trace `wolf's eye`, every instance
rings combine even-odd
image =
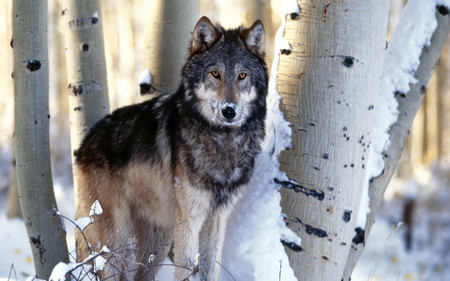
[[[211,73],[211,75],[215,78],[219,79],[220,78],[220,74],[217,70],[213,70]]]
[[[244,79],[248,76],[247,75],[245,72],[241,72],[241,74],[240,72],[238,78],[239,76],[239,80],[243,80]]]

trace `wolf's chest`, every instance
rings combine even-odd
[[[243,134],[236,133],[232,134],[224,132],[197,132],[194,134],[190,134],[185,140],[180,152],[182,161],[185,165],[189,180],[193,186],[204,189],[210,190],[224,197],[236,192],[239,187],[247,183],[251,175],[253,169],[255,156],[260,152],[259,138],[255,137],[252,133],[247,132]]]

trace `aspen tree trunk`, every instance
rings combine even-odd
[[[106,65],[104,51],[101,10],[100,1],[94,0],[64,0],[62,13],[64,25],[66,59],[67,67],[69,99],[71,142],[73,157],[85,135],[92,126],[103,117],[109,113],[109,102],[108,95]],[[75,183],[75,205],[77,205],[77,188]]]
[[[282,51],[278,71],[278,89],[283,98],[282,108],[292,125],[292,149],[281,156],[282,167],[290,178],[296,180],[302,188],[297,189],[298,193],[288,189],[282,192],[282,205],[289,227],[301,237],[303,251],[297,252],[288,250],[290,261],[298,280],[330,281],[341,280],[355,232],[356,221],[364,183],[370,142],[373,136],[371,126],[374,122],[374,99],[378,92],[383,59],[386,45],[385,41],[388,19],[389,1],[350,0],[346,1],[302,0],[298,2],[302,10],[301,15],[288,15],[283,36],[292,49]]]
[[[411,86],[409,92],[404,95],[397,95],[399,118],[391,127],[389,131],[390,141],[390,145],[387,150],[383,153],[384,157],[385,167],[383,174],[373,180],[369,186],[370,212],[367,216],[365,228],[365,240],[370,231],[382,202],[384,193],[388,184],[394,173],[401,155],[402,150],[406,140],[409,135],[412,123],[426,92],[426,86],[430,79],[434,69],[438,61],[442,50],[450,31],[450,19],[448,9],[441,6],[437,7],[436,16],[438,25],[432,37],[430,46],[423,48],[420,58],[420,63],[415,73],[417,83]],[[364,247],[364,244],[353,245],[347,263],[344,278],[345,281],[350,280],[353,269]]]
[[[56,214],[57,208],[53,188],[50,160],[49,135],[48,80],[47,19],[47,0],[35,1],[13,0],[13,33],[14,69],[13,73],[15,92],[15,130],[14,134],[17,175],[17,181],[24,219],[32,250],[37,279],[48,279],[53,268],[59,262],[68,262],[68,251],[65,237],[66,233],[63,227],[60,217]]]
[[[183,1],[169,0],[153,0],[150,5],[148,17],[148,22],[146,26],[146,41],[145,45],[146,51],[146,64],[152,76],[152,84],[145,87],[141,87],[141,95],[148,95],[151,99],[151,94],[155,91],[165,94],[175,92],[178,88],[181,81],[181,69],[187,57],[193,30],[198,19],[198,15],[199,5],[198,0],[187,0]]]

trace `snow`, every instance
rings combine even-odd
[[[152,85],[153,79],[152,75],[149,69],[147,68],[142,72],[141,77],[139,81],[139,85]]]
[[[91,207],[91,209],[89,213],[89,216],[100,215],[102,215],[103,211],[101,206],[98,200],[96,200]]]
[[[364,229],[366,221],[367,215],[370,211],[368,187],[371,179],[380,175],[384,168],[383,153],[390,145],[388,131],[390,127],[397,119],[398,113],[397,108],[398,104],[395,98],[396,93],[407,94],[411,85],[417,82],[414,76],[420,61],[419,60],[423,47],[429,45],[433,33],[437,26],[437,22],[435,16],[437,4],[448,6],[449,0],[442,1],[438,0],[431,0],[427,1],[419,0],[409,0],[403,10],[398,24],[395,29],[388,46],[383,64],[380,93],[377,98],[374,111],[377,115],[375,118],[377,126],[373,127],[372,135],[377,137],[372,138],[366,169],[365,183],[363,189],[362,196],[357,218],[356,226]]]
[[[285,15],[293,13],[299,13],[299,8],[296,1],[285,1],[287,9],[283,10],[281,17],[283,21],[277,33],[276,42],[284,42],[284,45],[276,44],[276,53],[271,73],[269,94],[267,99],[268,107],[266,127],[266,136],[263,146],[263,152],[257,159],[253,176],[241,199],[237,204],[230,217],[228,224],[223,257],[223,266],[227,269],[222,271],[221,280],[257,280],[266,281],[279,280],[286,281],[297,280],[289,264],[287,255],[280,241],[281,240],[299,245],[301,244],[300,238],[285,225],[280,205],[281,196],[277,186],[274,182],[273,178],[285,179],[286,177],[279,169],[280,165],[278,159],[279,153],[291,145],[291,130],[288,123],[279,109],[280,96],[277,89],[276,84],[280,50],[286,48],[286,42],[281,35],[284,29]]]

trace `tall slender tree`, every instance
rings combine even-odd
[[[107,77],[102,27],[101,6],[100,1],[96,0],[64,0],[62,13],[64,22],[65,46],[67,67],[70,119],[71,143],[72,150],[74,156],[82,140],[87,132],[96,122],[109,113],[109,103],[107,83]],[[75,184],[75,200],[77,206],[77,188]]]
[[[151,73],[152,79],[141,84],[141,95],[148,95],[157,91],[161,93],[171,93],[177,90],[181,79],[181,69],[187,57],[188,48],[191,38],[191,33],[198,18],[198,13],[199,5],[198,0],[187,0],[183,1],[169,0],[156,0],[150,2],[148,18],[148,22],[146,26],[146,41],[145,45],[146,51],[146,66]]]
[[[282,51],[278,69],[278,88],[283,98],[282,108],[292,125],[293,148],[281,157],[282,167],[288,175],[299,183],[299,188],[282,192],[282,207],[287,216],[287,224],[301,237],[303,251],[287,251],[298,280],[341,280],[355,232],[358,211],[366,178],[366,168],[370,143],[374,136],[371,126],[375,121],[372,113],[374,100],[378,92],[385,47],[389,2],[385,0],[375,1],[358,1],[300,0],[299,4],[302,10],[300,15],[287,15],[284,31],[284,38],[290,47]]]
[[[47,35],[47,0],[34,1],[14,0],[12,12],[13,26],[12,43],[14,55],[14,68],[13,72],[15,93],[15,128],[14,135],[17,175],[17,179],[23,215],[32,250],[37,279],[48,279],[53,268],[59,261],[68,262],[68,252],[65,237],[66,233],[61,220],[56,214],[57,208],[53,188],[50,160],[49,135],[48,78],[49,73],[48,64]]]

